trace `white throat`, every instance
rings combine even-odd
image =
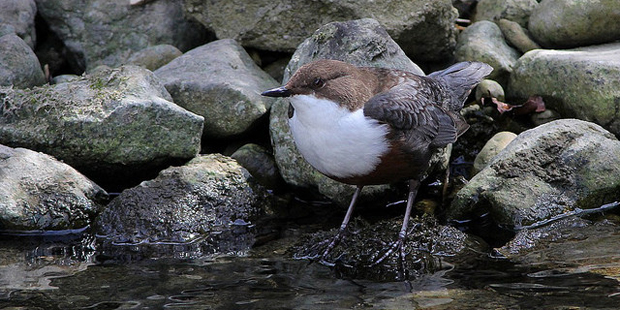
[[[297,147],[307,161],[320,172],[333,177],[344,178],[368,174],[380,163],[380,156],[388,150],[389,144],[386,138],[388,127],[373,119],[364,116],[362,109],[352,112],[330,100],[317,98],[313,95],[297,95],[290,98],[295,111],[293,117],[288,120]]]

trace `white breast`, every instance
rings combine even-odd
[[[352,113],[347,108],[342,108],[334,102],[326,99],[319,99],[312,95],[298,95],[291,98],[291,102],[296,111],[289,121],[291,131],[297,147],[306,160],[315,168],[323,173],[334,177],[345,178],[370,173],[380,162],[380,156],[388,150],[389,144],[385,137],[388,131],[387,125],[380,124],[375,120],[364,116],[362,108]]]

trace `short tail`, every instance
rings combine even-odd
[[[480,62],[459,62],[444,70],[431,73],[428,76],[440,82],[452,96],[449,105],[450,110],[457,111],[461,109],[465,101],[474,87],[493,71],[493,68],[488,64]]]

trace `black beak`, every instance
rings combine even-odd
[[[282,87],[274,88],[266,91],[261,94],[262,96],[275,97],[288,97],[291,95],[291,91],[283,86]]]

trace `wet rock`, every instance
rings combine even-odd
[[[94,217],[103,207],[107,199],[107,192],[72,168],[48,155],[21,148],[11,148],[0,144],[0,200],[0,230],[58,230],[82,228],[90,224]]]
[[[322,27],[302,43],[292,57],[285,71],[283,83],[287,81],[296,70],[303,65],[317,59],[335,59],[348,62],[360,66],[371,66],[396,68],[419,74],[424,74],[404,53],[379,24],[371,18],[340,23],[338,22],[328,24]],[[296,148],[288,124],[288,100],[284,99],[274,100],[270,115],[270,133],[274,150],[275,160],[285,181],[292,186],[317,188],[320,193],[336,201],[340,204],[346,205],[354,191],[354,187],[334,181],[319,173],[306,162]],[[362,193],[368,197],[385,190],[384,186],[366,188]]]
[[[477,86],[475,92],[476,102],[481,103],[481,98],[495,98],[503,102],[505,99],[505,95],[503,87],[497,82],[489,79],[485,79],[480,82]]]
[[[498,81],[500,84],[505,85],[509,76],[512,72],[515,64],[520,55],[514,48],[508,46],[500,29],[495,23],[488,21],[479,21],[466,28],[461,34],[458,39],[455,54],[456,61],[477,61],[484,62],[495,68],[488,78]]]
[[[497,224],[507,227],[521,227],[545,220],[576,208],[588,209],[620,198],[620,181],[617,177],[620,173],[620,143],[613,135],[596,124],[574,119],[565,119],[548,123],[522,133],[497,155],[490,162],[483,170],[471,179],[469,183],[458,192],[448,211],[448,218],[459,219],[469,218],[472,214],[490,213]]]
[[[591,219],[585,219],[578,217],[568,217],[539,227],[520,230],[510,242],[497,250],[500,254],[516,263],[536,267],[541,270],[531,274],[531,277],[542,277],[546,276],[565,277],[575,274],[581,275],[585,272],[603,275],[611,279],[618,279],[618,268],[616,263],[619,256],[616,246],[620,241],[619,226],[617,221],[597,218]]]
[[[474,173],[475,174],[482,170],[491,160],[511,142],[518,136],[511,132],[504,131],[496,134],[487,142],[478,154],[475,159],[473,167]]]
[[[565,0],[544,0],[533,11],[529,20],[529,30],[536,41],[545,48],[567,48],[612,42],[620,39],[620,2],[611,0],[595,1]]]
[[[283,181],[280,175],[279,171],[272,153],[264,147],[259,145],[250,143],[242,146],[234,152],[230,157],[234,159],[242,166],[249,171],[252,176],[257,179],[258,183],[269,189],[277,189],[283,186]]]
[[[18,88],[27,88],[44,84],[45,82],[45,76],[38,60],[35,54],[29,46],[19,37],[13,31],[13,27],[8,25],[0,25],[0,86],[8,86],[12,85]]]
[[[73,71],[78,72],[91,69],[99,65],[103,64],[113,67],[126,63],[130,56],[139,51],[150,46],[161,44],[169,44],[185,51],[206,42],[208,34],[200,24],[187,19],[183,10],[182,0],[164,1],[155,1],[136,7],[131,7],[127,1],[119,1],[97,0],[90,1],[72,0],[63,1],[43,0],[35,0],[40,14],[50,27],[53,32],[61,39],[70,52],[69,58]]]
[[[319,1],[265,0],[248,2],[240,0],[221,2],[214,2],[195,0],[185,0],[185,8],[188,13],[214,32],[219,39],[232,38],[246,46],[263,50],[291,52],[315,30],[329,22],[352,20],[368,17],[372,17],[377,20],[403,49],[406,53],[417,59],[428,61],[442,60],[450,55],[454,49],[456,34],[454,22],[458,14],[449,0],[429,0],[365,2],[361,4],[353,1]]]
[[[527,27],[528,21],[531,14],[534,9],[539,3],[535,0],[480,0],[476,7],[476,12],[472,19],[475,22],[483,20],[496,22],[503,18],[517,23],[523,27]]]
[[[248,182],[249,173],[230,158],[216,154],[195,157],[184,166],[168,168],[160,172],[158,177],[126,190],[113,200],[97,219],[97,232],[108,240],[119,243],[135,243],[144,242],[151,243],[164,242],[187,243],[191,242],[208,243],[217,240],[218,244],[210,244],[225,253],[236,246],[232,240],[218,240],[218,235],[229,233],[238,226],[249,226],[259,215],[264,214],[266,201],[264,190]],[[251,242],[244,247],[251,246]]]
[[[269,110],[272,100],[260,95],[263,91],[279,85],[273,78],[259,68],[241,46],[234,40],[227,39],[215,41],[192,50],[154,72],[160,78],[174,99],[175,103],[205,118],[203,136],[213,138],[224,138],[241,134],[252,128],[261,117]]]
[[[531,50],[541,48],[536,42],[531,39],[530,35],[528,30],[517,23],[506,19],[500,19],[498,24],[507,41],[513,46],[517,48],[521,53],[525,53]]]
[[[410,222],[410,230],[404,245],[406,253],[404,271],[400,266],[400,261],[398,253],[393,253],[377,264],[374,264],[391,249],[390,247],[396,240],[402,224],[402,217],[370,224],[358,218],[351,222],[349,230],[355,232],[346,235],[340,244],[333,248],[332,252],[324,260],[328,262],[333,262],[336,272],[348,278],[367,279],[375,281],[388,281],[413,279],[423,274],[436,272],[442,270],[442,259],[449,256],[451,260],[465,260],[469,257],[477,257],[488,250],[485,242],[466,234],[453,227],[441,225],[431,216],[425,216],[420,218],[413,218]],[[326,247],[337,232],[334,230],[315,233],[307,236],[289,250],[292,256],[297,259],[314,259],[321,256]]]
[[[149,70],[154,71],[162,66],[167,64],[174,59],[184,54],[177,48],[171,45],[166,44],[162,44],[145,48],[135,53],[128,59],[127,63],[134,65],[141,66]]]
[[[34,0],[4,0],[0,2],[0,24],[6,24],[10,25],[15,29],[15,33],[34,51],[36,40],[36,34],[34,22],[37,11],[37,8]]]
[[[565,117],[573,117],[597,123],[615,134],[620,134],[620,83],[618,77],[620,73],[620,43],[587,47],[568,50],[534,50],[527,53],[520,58],[515,67],[507,89],[507,96],[516,100],[523,100],[534,94],[542,96],[547,106],[555,110]]]
[[[124,66],[117,69],[102,69],[77,81],[57,84],[28,90],[0,88],[0,97],[3,103],[0,107],[0,143],[12,146],[20,146],[47,153],[71,165],[98,182],[99,178],[112,177],[116,183],[135,179],[137,173],[153,170],[172,161],[192,158],[199,152],[203,118],[185,110],[172,103],[169,94],[150,71],[136,66]]]

